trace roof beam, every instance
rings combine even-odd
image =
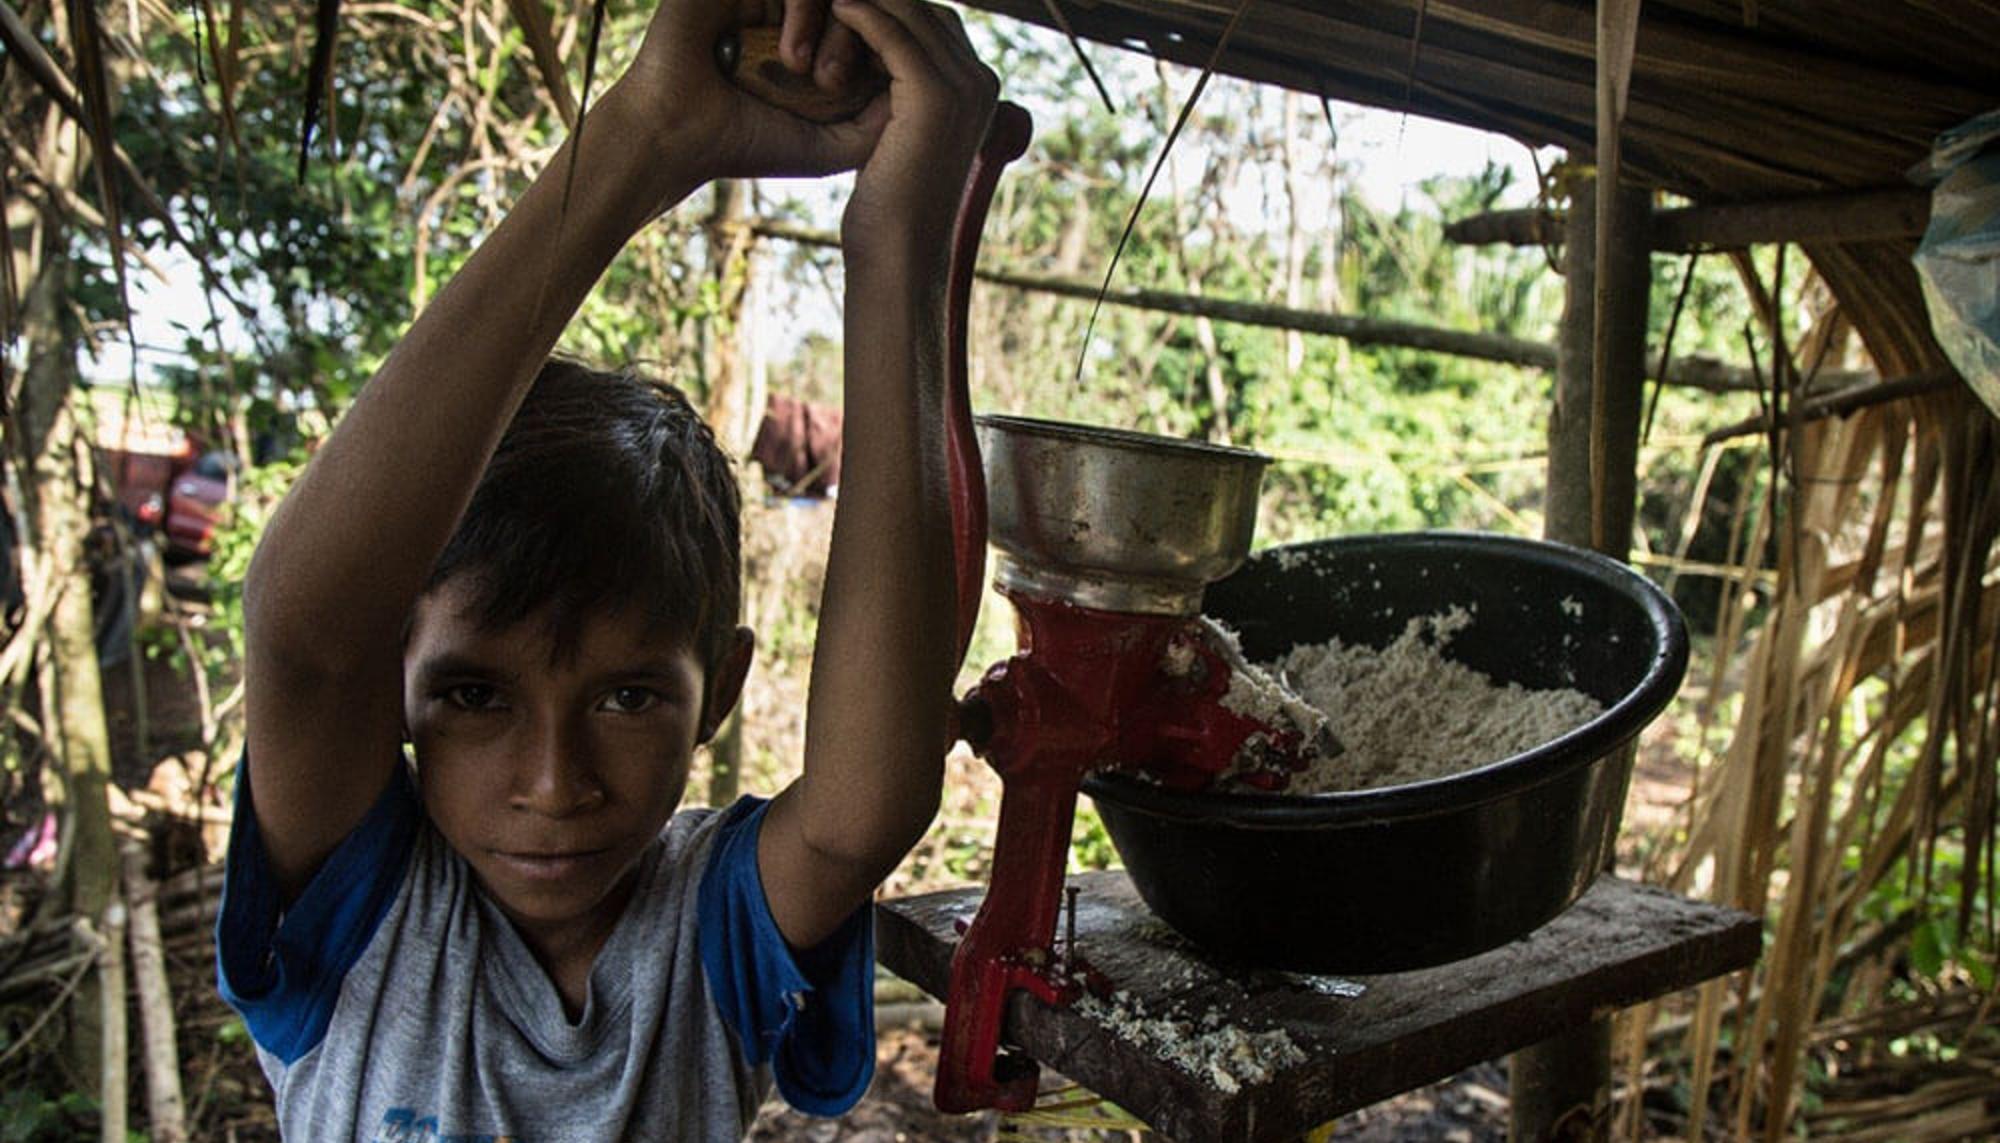
[[[1687,206],[1655,211],[1650,244],[1655,251],[1688,252],[1740,249],[1757,244],[1883,241],[1915,239],[1924,232],[1930,213],[1930,194],[1922,189],[1903,188],[1758,202]],[[1444,231],[1449,241],[1470,245],[1559,245],[1564,224],[1561,213],[1530,208],[1487,213],[1449,222]]]

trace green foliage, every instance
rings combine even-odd
[[[205,628],[219,637],[194,640],[194,645],[212,686],[220,686],[239,673],[245,648],[244,587],[256,546],[266,523],[305,462],[301,455],[246,470],[238,480],[236,497],[226,506],[214,532],[207,568],[211,605]]]
[[[62,1143],[85,1136],[99,1115],[96,1100],[73,1091],[51,1096],[29,1086],[22,1086],[0,1093],[0,1143]]]
[[[1118,868],[1122,863],[1098,812],[1093,805],[1080,802],[1075,811],[1068,862],[1069,873]]]

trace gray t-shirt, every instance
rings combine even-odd
[[[739,1139],[771,1085],[774,1061],[780,1090],[802,1110],[836,1115],[858,1098],[872,1072],[871,951],[865,908],[829,941],[795,959],[776,932],[756,877],[755,839],[764,803],[749,798],[728,810],[679,812],[642,859],[632,900],[593,965],[585,1007],[576,1023],[567,1018],[554,985],[461,859],[424,817],[407,774],[400,771],[390,790],[285,913],[277,916],[247,795],[241,788],[217,941],[223,993],[245,1016],[276,1094],[281,1129],[287,1139],[438,1142]]]

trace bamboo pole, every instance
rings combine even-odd
[[[1455,330],[1409,322],[1294,308],[1251,301],[1148,290],[1105,292],[1104,304],[1339,338],[1358,345],[1393,346],[1549,371],[1557,369],[1558,345],[1486,332]],[[1647,365],[1648,377],[1675,386],[1713,392],[1755,392],[1765,387],[1754,369],[1701,357],[1671,359],[1663,371]],[[1021,291],[1092,301],[1098,297],[1099,285],[1072,278],[990,268],[974,270],[976,280]],[[839,249],[837,235],[774,221],[756,221],[748,224],[757,235],[809,246]],[[1817,383],[1831,388],[1876,381],[1873,371],[1819,371]],[[1655,362],[1659,354],[1649,347],[1645,360]]]
[[[128,842],[122,853],[125,888],[129,905],[132,974],[138,1001],[148,1099],[148,1126],[152,1143],[184,1143],[188,1139],[175,1034],[175,1016],[157,908],[158,889],[146,872],[143,848]]]

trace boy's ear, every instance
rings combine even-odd
[[[734,631],[729,649],[707,681],[697,743],[706,743],[712,738],[739,700],[753,658],[755,639],[751,628],[739,626]]]

